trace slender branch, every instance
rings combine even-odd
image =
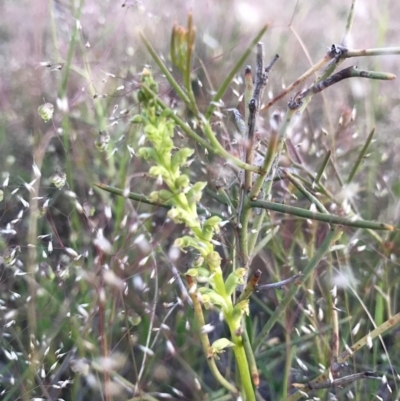
[[[170,209],[171,207],[170,205],[153,202],[149,200],[147,196],[144,195],[131,192],[126,192],[126,190],[125,190],[110,186],[100,183],[94,183],[93,185],[101,189],[116,195],[126,197],[130,199],[151,205]]]
[[[211,144],[213,153],[218,155],[230,161],[238,167],[247,171],[250,171],[258,173],[261,169],[259,167],[246,163],[229,153],[219,142],[215,136],[208,121],[203,120],[204,128],[204,132]]]
[[[321,59],[302,75],[280,93],[276,96],[268,103],[260,109],[260,113],[266,110],[272,106],[284,97],[289,93],[296,87],[300,85],[306,81],[309,77],[317,71],[325,64],[333,58],[328,51],[328,54]]]
[[[100,183],[95,183],[91,184],[98,188],[115,195],[120,196],[140,202],[154,206],[170,209],[171,205],[164,203],[159,203],[151,201],[145,195],[139,194],[132,192],[127,192],[127,189],[122,189]],[[217,216],[223,218],[223,216],[216,212],[209,212],[205,207],[197,206],[197,214],[202,215],[211,216],[209,215]]]
[[[308,210],[283,204],[265,201],[258,200],[249,202],[250,207],[255,208],[264,208],[268,210],[272,210],[277,212],[284,213],[300,217],[306,219],[321,221],[332,224],[348,226],[360,228],[367,228],[377,230],[383,230],[394,231],[395,227],[391,225],[373,221],[350,219],[345,217],[325,214],[324,213],[312,212]]]
[[[400,47],[390,47],[388,48],[382,48],[360,49],[348,49],[345,53],[344,57],[347,58],[357,57],[368,56],[375,56],[396,55],[400,55]]]
[[[305,82],[305,80],[318,70],[325,64],[330,61],[331,61],[328,74],[328,70],[321,76],[324,78],[330,75],[339,64],[347,58],[367,56],[375,56],[396,55],[400,55],[400,47],[379,48],[363,49],[348,49],[342,46],[342,51],[340,55],[336,56],[335,55],[331,48],[325,56],[321,59],[302,75],[275,97],[260,110],[262,112],[268,109],[298,86]],[[336,48],[341,46],[335,46]]]
[[[296,101],[300,101],[304,98],[318,93],[327,88],[345,79],[355,77],[383,80],[392,80],[396,78],[394,74],[383,72],[367,71],[363,70],[359,70],[354,66],[350,66],[327,78],[322,81],[317,83],[313,85],[308,89],[304,91],[298,96],[294,97]]]

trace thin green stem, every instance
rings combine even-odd
[[[344,46],[347,47],[348,40],[351,33],[352,25],[353,27],[355,8],[356,0],[352,0],[352,3],[349,12],[347,20],[345,29],[345,33],[341,43],[343,47]]]
[[[364,157],[373,138],[375,132],[375,128],[373,128],[370,133],[361,151],[358,156],[358,157],[347,179],[347,184],[349,184],[352,180],[358,169],[360,165],[362,160]]]
[[[343,57],[348,58],[356,57],[369,56],[377,56],[396,55],[400,55],[400,47],[391,47],[387,48],[382,48],[360,49],[348,49]]]
[[[255,255],[254,250],[256,243],[260,233],[261,228],[264,222],[266,214],[266,210],[262,209],[256,213],[249,238],[248,245],[248,250],[250,258],[251,261]]]
[[[269,25],[265,25],[259,32],[249,45],[242,55],[238,60],[232,69],[227,75],[225,79],[214,96],[212,100],[209,105],[205,115],[206,119],[209,120],[216,106],[216,105],[225,93],[229,86],[232,80],[239,71],[242,66],[252,51],[254,47],[259,41],[266,31]]]
[[[140,33],[140,36],[144,44],[152,57],[170,84],[184,103],[190,108],[191,103],[189,98],[174,78],[166,66],[152,46],[143,33]]]
[[[186,276],[189,286],[189,292],[194,306],[194,310],[195,318],[197,322],[198,326],[200,338],[205,356],[206,356],[208,365],[213,375],[218,382],[225,388],[232,393],[237,394],[238,392],[236,388],[224,378],[218,369],[215,362],[215,358],[209,358],[208,352],[209,354],[210,344],[209,339],[207,334],[202,332],[201,328],[205,326],[205,322],[203,313],[201,305],[198,296],[197,292],[193,290],[194,283],[192,277]]]
[[[204,125],[204,132],[210,142],[213,149],[213,153],[218,155],[226,159],[231,161],[234,165],[244,170],[258,173],[261,169],[259,167],[246,163],[234,156],[229,153],[219,142],[212,131],[210,124],[206,121],[203,121]]]
[[[277,226],[273,228],[271,228],[268,230],[266,235],[260,239],[258,243],[255,245],[253,250],[252,251],[252,257],[255,257],[260,251],[262,249],[270,242],[272,238],[276,235],[280,228],[281,227]]]
[[[330,215],[330,214],[323,204],[301,184],[302,183],[298,180],[291,174],[286,170],[283,170],[283,174],[312,204],[314,204],[319,212],[322,213]]]
[[[251,212],[251,209],[249,205],[249,199],[242,189],[242,203],[239,209],[240,223],[239,243],[240,247],[240,263],[243,267],[248,268],[249,262],[249,249],[248,244],[249,238],[248,229]]]
[[[317,185],[318,185],[321,178],[325,170],[331,156],[332,151],[330,150],[328,150],[324,158],[320,168],[317,173],[314,183]]]
[[[289,129],[297,120],[298,112],[288,107],[279,129],[278,135],[274,135],[271,139],[272,139],[271,143],[268,149],[266,157],[261,168],[261,172],[256,179],[248,196],[251,200],[257,198],[262,187],[267,179],[268,180],[264,188],[264,198],[268,198],[271,192],[274,175],[275,175],[274,162],[278,158],[282,151],[285,141],[286,135]]]
[[[337,225],[341,225],[360,228],[366,228],[376,230],[383,230],[394,231],[395,227],[388,224],[365,220],[359,220],[338,216],[315,212],[304,209],[283,204],[265,201],[260,201],[250,201],[249,206],[253,208],[264,208],[268,210],[272,210],[278,212],[292,215],[307,219],[315,220]]]

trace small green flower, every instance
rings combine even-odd
[[[228,295],[230,295],[234,292],[238,285],[240,285],[244,284],[243,278],[245,275],[247,271],[247,269],[243,268],[238,268],[233,272],[229,275],[225,282],[225,288]]]
[[[214,234],[219,232],[220,229],[219,224],[222,221],[220,217],[216,216],[212,216],[204,222],[202,230],[203,234],[202,233],[203,238],[210,241],[214,235]]]
[[[211,307],[216,306],[226,310],[227,306],[226,302],[222,296],[218,294],[213,290],[209,288],[205,287],[202,287],[198,289],[202,296],[202,300],[205,305],[205,306],[208,310]]]
[[[173,193],[167,190],[163,189],[159,191],[155,191],[151,192],[148,198],[152,202],[163,204],[167,204],[172,202],[174,195]]]
[[[184,252],[186,248],[193,248],[199,251],[200,255],[204,257],[209,253],[209,248],[208,250],[207,244],[203,243],[192,237],[188,236],[183,236],[183,237],[176,239],[174,243],[174,246],[181,248]]]
[[[235,346],[235,344],[226,338],[221,338],[213,342],[212,346],[209,348],[207,357],[210,359],[212,358],[219,359],[218,354],[225,352],[225,348],[231,347]]]

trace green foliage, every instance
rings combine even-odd
[[[366,7],[373,29],[356,14],[353,33],[354,1],[346,23],[341,4],[318,8],[316,1],[302,3],[294,10],[271,2],[267,10],[273,28],[280,24],[279,34],[256,19],[257,4],[229,3],[229,14],[223,1],[211,3],[204,17],[196,6],[183,27],[172,21],[187,18],[185,7],[163,11],[164,4],[125,3],[123,20],[114,3],[81,0],[67,9],[49,2],[49,22],[16,30],[15,17],[31,20],[38,12],[29,1],[23,8],[16,2],[2,7],[4,31],[2,77],[2,105],[0,115],[0,317],[2,328],[0,362],[0,397],[2,401],[42,399],[123,400],[175,398],[197,400],[238,399],[296,400],[307,397],[353,399],[398,397],[400,363],[396,338],[399,319],[398,217],[397,92],[394,85],[376,80],[395,79],[393,74],[363,69],[397,70],[398,58],[378,56],[400,54],[400,48],[381,47],[395,41],[397,4],[391,5],[393,12],[385,14],[386,1]],[[374,56],[359,58],[359,69],[340,65],[358,56]],[[354,44],[367,43],[371,49],[351,49],[348,38],[351,34]],[[342,42],[324,53],[327,45],[343,37]],[[134,34],[132,28],[142,27],[146,33]],[[163,40],[172,27],[171,42]],[[311,68],[306,62],[321,57]],[[371,371],[382,380],[371,380]],[[247,106],[256,104],[256,114]],[[361,373],[356,381],[350,373]],[[249,27],[243,18],[252,17]]]

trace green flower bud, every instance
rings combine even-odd
[[[138,152],[138,156],[141,157],[146,160],[150,160],[151,159],[156,160],[158,159],[156,151],[153,148],[149,147],[141,147]]]
[[[249,315],[249,299],[245,299],[247,300],[244,300],[235,305],[233,310],[232,312],[232,316],[233,320],[237,323],[239,323],[241,319],[244,314]]]
[[[55,187],[61,190],[64,186],[66,182],[66,174],[58,171],[50,177],[50,182],[55,185]]]
[[[129,316],[128,319],[130,323],[134,326],[136,326],[140,324],[142,320],[141,316],[135,313],[132,314],[134,315]]]
[[[38,112],[39,116],[43,119],[43,121],[47,123],[48,121],[52,119],[54,111],[54,107],[53,104],[49,103],[46,103],[38,107]]]
[[[209,270],[203,267],[200,267],[196,270],[198,270],[199,277],[207,279],[209,278],[211,274]],[[204,280],[202,281],[206,281],[208,280]]]
[[[183,166],[186,162],[188,157],[190,157],[194,152],[194,150],[189,148],[183,148],[179,150],[172,156],[171,163],[171,165],[175,172],[179,171],[179,168]]]
[[[187,193],[186,195],[189,202],[194,205],[201,199],[202,195],[202,191],[208,183],[204,182],[196,182],[192,187]]]
[[[225,301],[223,297],[216,293],[215,291],[205,287],[202,287],[198,290],[204,289],[206,290],[205,294],[208,295],[209,299],[209,301],[213,306],[217,306],[223,309],[226,309],[227,306]]]
[[[161,176],[162,178],[169,177],[168,171],[163,166],[157,165],[156,166],[152,166],[149,170],[149,175],[153,177],[157,177]]]
[[[195,268],[191,268],[187,270],[185,274],[186,275],[193,277],[197,277],[199,274],[199,273],[198,269]]]
[[[212,216],[203,223],[202,234],[203,238],[206,240],[210,241],[215,233],[218,233],[220,228],[219,227],[219,223],[223,220],[217,216]]]
[[[192,228],[197,228],[201,225],[200,224],[197,218],[197,215],[192,215],[186,211],[181,208],[177,207],[178,208],[173,208],[169,210],[167,214],[169,218],[175,222],[177,224],[185,224],[187,227]]]
[[[208,250],[205,244],[199,241],[192,237],[188,236],[183,236],[183,237],[176,239],[174,243],[174,246],[178,247],[182,250],[185,251],[186,248],[193,248],[199,251],[199,253],[203,256],[207,255]]]
[[[175,186],[179,189],[184,189],[188,187],[190,183],[190,180],[188,176],[184,174],[181,174],[175,181]]]
[[[133,124],[137,123],[139,124],[145,122],[142,120],[144,120],[142,115],[136,114],[138,115],[133,116],[130,120],[131,123]]]
[[[207,264],[211,272],[213,272],[220,268],[221,264],[221,258],[218,252],[214,251],[212,251],[206,256],[205,261]]]

